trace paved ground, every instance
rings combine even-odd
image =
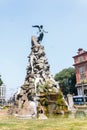
[[[0,116],[8,115],[8,109],[0,109]]]

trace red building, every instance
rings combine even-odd
[[[78,54],[73,57],[74,59],[74,65],[76,72],[76,84],[78,95],[83,95],[83,94],[87,95],[87,51],[86,51],[81,48],[79,48],[77,53]]]

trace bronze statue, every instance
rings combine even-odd
[[[38,26],[40,25],[35,25],[33,26],[31,27],[37,27],[39,30],[39,36],[37,38],[37,42],[38,42],[42,41],[44,34],[45,33],[49,33],[44,30],[43,29],[43,25]]]

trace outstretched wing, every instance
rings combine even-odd
[[[40,26],[39,25],[35,25],[31,27],[37,27],[39,30]]]

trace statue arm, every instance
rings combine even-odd
[[[48,33],[47,31],[43,30],[43,32]]]

